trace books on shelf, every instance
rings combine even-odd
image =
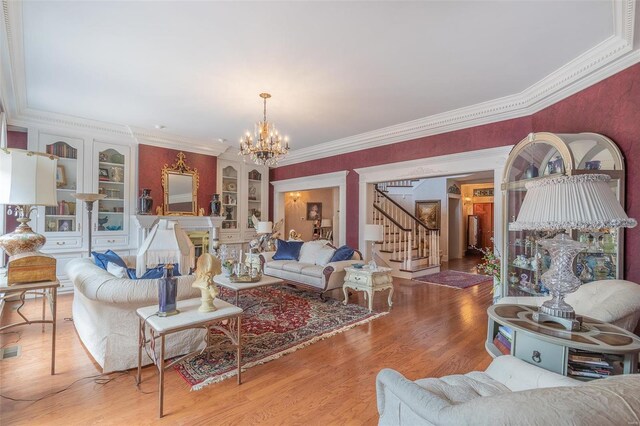
[[[77,159],[77,150],[66,143],[61,141],[50,145],[46,145],[46,152],[49,154],[55,155],[62,158]]]
[[[505,355],[509,355],[511,352],[510,345],[507,347],[499,338],[500,334],[498,334],[494,339],[493,343],[500,352]]]
[[[588,378],[605,378],[614,374],[614,366],[615,358],[613,358],[609,355],[595,352],[584,351],[576,349],[569,350],[568,363],[568,368],[567,372],[569,376]]]
[[[505,337],[509,342],[512,342],[513,340],[513,335],[512,331],[509,327],[503,326],[499,326],[499,333]]]

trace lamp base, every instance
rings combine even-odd
[[[577,331],[581,329],[582,319],[581,317],[565,318],[539,311],[533,314],[532,318],[534,321],[539,323],[550,322],[556,323],[562,325],[566,330],[571,331]]]
[[[175,310],[168,312],[164,312],[158,311],[157,314],[158,317],[166,317],[175,315],[180,313],[180,311],[176,309],[177,310]]]
[[[28,224],[30,220],[29,217],[21,217],[17,219],[21,224],[11,233],[0,236],[0,247],[10,256],[17,255],[23,253],[38,252],[45,243],[46,239],[44,236],[34,232]]]

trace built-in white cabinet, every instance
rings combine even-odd
[[[217,180],[218,191],[222,205],[222,212],[223,220],[220,235],[220,244],[234,244],[243,243],[251,240],[257,236],[251,219],[253,214],[261,220],[266,220],[268,205],[268,167],[258,165],[219,159]]]
[[[72,287],[65,272],[65,267],[70,260],[88,255],[89,244],[88,229],[92,228],[92,250],[104,251],[111,249],[123,255],[129,254],[132,250],[130,238],[130,217],[135,200],[133,192],[135,175],[132,145],[122,142],[97,140],[87,135],[73,136],[60,133],[34,129],[29,134],[29,148],[59,156],[56,180],[58,202],[56,206],[38,207],[38,217],[33,217],[38,232],[48,238],[42,252],[52,254],[57,260],[57,274],[63,287],[61,291],[71,291]],[[87,211],[83,203],[75,199],[73,193],[105,193],[106,198],[94,203],[92,219],[92,224],[87,223]]]

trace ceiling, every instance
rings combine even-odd
[[[381,128],[481,103],[521,92],[614,34],[614,10],[612,1],[511,1],[349,2],[126,2],[89,2],[27,1],[22,3],[22,20],[26,100],[29,108],[148,129],[161,124],[169,133],[214,143],[221,138],[233,142],[263,114],[259,92],[272,92],[266,113],[291,140],[292,150],[310,147]]]

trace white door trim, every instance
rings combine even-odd
[[[273,217],[274,223],[284,218],[285,212],[285,195],[287,192],[308,190],[337,187],[339,191],[339,197],[338,216],[339,220],[338,233],[338,240],[333,242],[338,246],[346,244],[346,179],[349,171],[335,172],[269,182],[274,186],[274,206]],[[282,230],[283,238],[287,238],[284,234],[284,230]]]
[[[437,177],[492,170],[494,171],[494,247],[501,247],[503,214],[501,185],[505,163],[513,145],[426,158],[362,168],[354,169],[359,175],[359,217],[364,219],[359,221],[359,248],[367,247],[363,238],[364,232],[364,226],[372,216],[373,188],[374,183],[387,181]]]

